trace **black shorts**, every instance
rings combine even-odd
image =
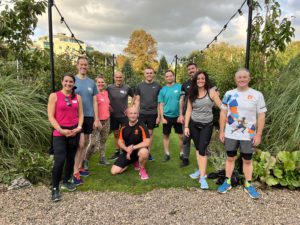
[[[84,117],[84,119],[82,127],[82,133],[87,134],[91,134],[93,130],[94,118],[92,117]]]
[[[139,117],[139,121],[143,123],[147,126],[148,129],[152,130],[156,127],[159,127],[156,124],[156,120],[158,115],[156,114],[148,114],[150,115],[144,114],[140,114]]]
[[[110,130],[112,131],[119,130],[121,126],[125,125],[128,120],[128,118],[126,117],[110,117]]]
[[[119,167],[124,168],[138,160],[139,156],[138,158],[138,151],[140,150],[135,150],[131,153],[130,160],[127,159],[126,156],[127,153],[124,151],[122,151],[122,152],[118,158],[115,162],[114,165],[118,166]]]
[[[173,118],[165,116],[163,117],[167,120],[167,124],[163,124],[163,134],[165,135],[169,135],[171,132],[172,126],[174,127],[175,133],[179,134],[183,134],[182,124],[177,122],[177,119],[178,117]]]

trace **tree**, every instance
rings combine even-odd
[[[10,49],[12,49],[17,59],[24,59],[23,54],[29,47],[32,42],[29,36],[34,34],[34,29],[36,28],[38,20],[38,16],[45,12],[47,4],[47,1],[23,0],[13,1],[14,5],[11,10],[6,4],[5,10],[2,11],[0,15],[0,41],[1,41],[8,45]]]
[[[131,59],[133,63],[133,67],[136,71],[140,73],[148,66],[153,66],[154,63],[155,65],[155,59],[157,56],[157,43],[155,39],[148,32],[147,34],[145,30],[141,29],[132,32],[127,46],[124,50],[124,53]]]
[[[125,83],[127,83],[130,87],[134,88],[141,80],[138,76],[137,77],[132,67],[131,63],[129,59],[126,59],[126,60],[122,69],[122,72],[125,77]]]
[[[164,82],[164,75],[166,71],[167,69],[168,71],[168,64],[165,56],[162,56],[159,62],[159,66],[156,74],[156,79],[159,83],[163,84]]]

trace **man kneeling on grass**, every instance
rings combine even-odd
[[[135,170],[139,170],[139,174],[142,180],[150,179],[146,171],[145,166],[148,159],[149,153],[148,147],[150,143],[150,136],[148,130],[145,125],[138,121],[138,111],[136,107],[131,107],[127,109],[127,116],[129,121],[120,129],[120,134],[118,142],[119,145],[122,150],[122,154],[119,157],[115,162],[111,169],[112,175],[120,174],[127,169],[128,165],[133,164]]]

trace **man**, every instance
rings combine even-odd
[[[265,112],[267,111],[262,93],[253,89],[248,86],[250,81],[250,74],[248,70],[243,68],[237,71],[235,75],[235,81],[237,88],[226,92],[222,103],[220,117],[220,130],[219,137],[221,142],[225,144],[225,148],[227,152],[227,156],[225,168],[226,172],[226,179],[222,185],[218,189],[218,193],[225,193],[232,188],[231,183],[231,177],[234,169],[237,152],[237,148],[239,148],[243,163],[243,171],[245,178],[245,185],[244,190],[248,193],[251,198],[259,198],[259,194],[251,183],[253,169],[252,162],[252,156],[254,152],[254,148],[260,144],[263,130],[265,123]]]
[[[161,120],[163,124],[163,141],[165,156],[164,154],[163,162],[166,162],[170,160],[169,143],[169,136],[171,132],[172,127],[174,127],[175,131],[179,136],[180,158],[182,154],[183,142],[182,144],[183,138],[183,132],[182,125],[179,120],[179,102],[181,90],[181,84],[174,83],[174,74],[171,70],[167,70],[165,74],[165,78],[166,84],[161,90],[158,97],[158,101],[160,105],[160,112]]]
[[[160,122],[160,118],[158,114],[159,109],[158,102],[158,95],[161,88],[161,85],[154,81],[154,70],[149,67],[145,69],[144,74],[145,79],[142,83],[138,84],[135,95],[134,99],[134,105],[140,109],[139,121],[144,123],[147,127],[150,135],[150,139],[149,154],[151,151],[152,142],[153,136],[153,129],[158,126]],[[155,160],[150,153],[149,158],[150,161]]]
[[[131,107],[127,109],[127,116],[129,121],[121,128],[118,143],[123,152],[118,158],[113,166],[112,165],[111,171],[112,175],[120,174],[127,169],[128,165],[134,163],[135,170],[139,170],[140,178],[143,180],[150,179],[145,168],[146,164],[149,154],[148,147],[150,143],[150,136],[148,130],[145,125],[138,121],[138,111],[136,107]]]
[[[179,119],[180,123],[184,124],[184,118],[187,107],[188,96],[192,81],[193,77],[196,73],[198,71],[198,67],[197,64],[193,63],[189,63],[187,66],[187,71],[190,78],[182,84],[181,90],[180,103],[180,114]],[[182,162],[180,166],[183,167],[188,166],[189,164],[190,147],[191,141],[191,136],[187,137],[188,136],[184,136],[183,139],[183,149]]]
[[[80,95],[82,99],[84,116],[84,120],[82,128],[82,132],[80,135],[80,140],[78,149],[75,157],[74,172],[73,183],[78,185],[83,183],[80,176],[88,176],[89,172],[82,167],[82,163],[84,158],[86,154],[86,150],[89,140],[89,136],[92,132],[92,131],[100,126],[100,122],[98,116],[98,110],[96,96],[98,92],[95,82],[87,76],[88,68],[88,60],[84,57],[79,57],[76,65],[78,72],[75,78],[75,83],[76,87],[75,93]]]
[[[120,127],[125,124],[128,120],[127,119],[125,110],[127,109],[128,105],[128,96],[129,96],[133,97],[134,95],[133,90],[128,86],[124,84],[123,83],[123,76],[122,72],[118,71],[114,73],[114,84],[110,85],[109,85],[107,89],[110,102],[111,115],[110,120],[110,128],[112,132],[113,130],[114,135],[115,149],[116,149],[114,154],[109,158],[112,160],[117,159],[120,153],[120,148],[118,144],[119,132]]]

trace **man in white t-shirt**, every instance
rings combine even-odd
[[[226,174],[226,178],[223,184],[218,189],[218,193],[225,193],[232,188],[231,183],[231,178],[234,168],[238,147],[240,150],[240,154],[243,161],[243,170],[245,177],[245,185],[244,190],[248,193],[251,198],[259,198],[259,194],[251,183],[253,169],[252,162],[252,156],[254,152],[254,148],[260,144],[263,130],[265,123],[265,112],[267,111],[262,93],[253,89],[248,86],[250,81],[250,74],[248,70],[243,68],[237,71],[235,75],[235,81],[237,88],[226,92],[222,102],[220,117],[220,141],[225,144],[225,148],[227,152],[226,167],[225,165]]]

